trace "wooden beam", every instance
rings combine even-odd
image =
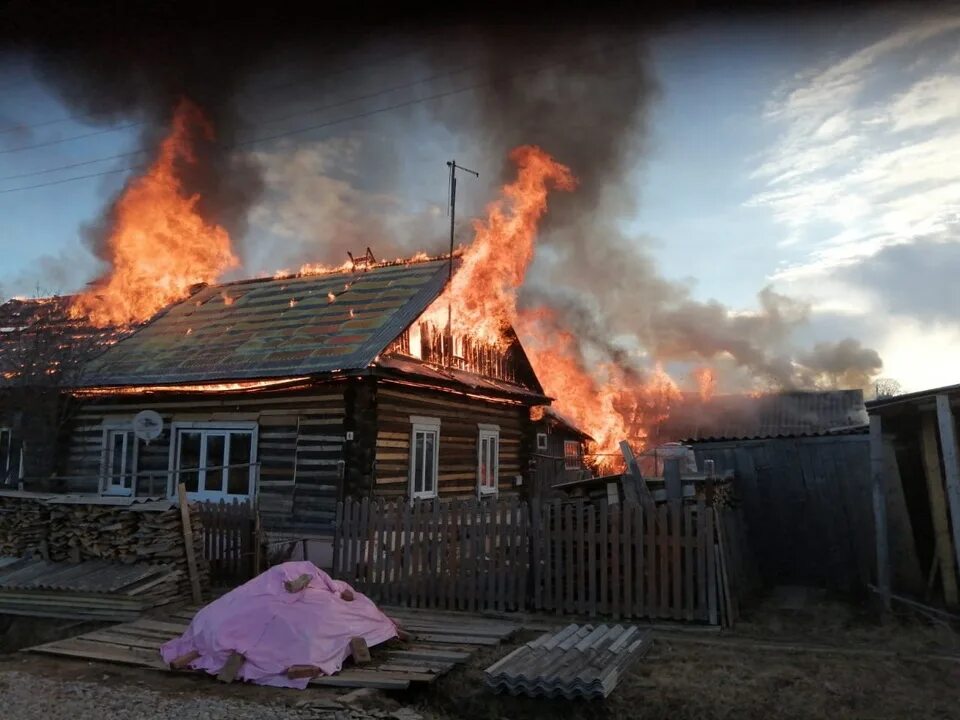
[[[920,428],[921,452],[935,537],[935,557],[939,566],[945,601],[948,606],[955,606],[958,602],[958,590],[944,489],[937,443],[937,417],[932,413],[922,413]]]
[[[890,569],[888,540],[886,486],[884,454],[881,418],[877,414],[869,417],[871,471],[872,481],[876,550],[876,575],[883,611],[889,612],[891,607]]]
[[[627,472],[632,482],[627,482],[624,477],[624,494],[627,505],[634,504],[639,501],[645,505],[653,505],[652,496],[644,480],[637,460],[628,441],[620,441],[619,445],[627,466]]]
[[[228,658],[216,678],[222,682],[229,683],[233,682],[245,660],[243,655],[235,651],[233,651]]]
[[[201,589],[193,542],[193,535],[185,484],[178,483],[178,495],[184,544],[192,593],[192,599],[195,604],[202,603]]]
[[[955,419],[950,404],[950,398],[946,395],[937,395],[936,401],[940,440],[943,462],[947,497],[949,503],[954,551],[954,560],[960,559],[960,452],[958,448]]]

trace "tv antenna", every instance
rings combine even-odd
[[[455,160],[447,161],[447,165],[450,169],[449,194],[450,238],[448,285],[452,282],[453,268],[454,238],[455,240],[455,216],[456,186],[457,182],[456,171],[461,170],[479,178],[478,172],[457,164]],[[448,324],[447,329],[452,341],[452,300],[448,307]]]

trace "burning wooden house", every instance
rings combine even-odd
[[[516,336],[503,349],[444,334],[421,317],[440,295],[449,277],[447,259],[379,265],[323,274],[251,280],[201,288],[89,363],[72,391],[84,404],[73,420],[56,477],[61,491],[142,496],[173,496],[177,483],[184,482],[191,498],[218,501],[257,498],[265,529],[320,535],[330,530],[339,498],[378,496],[420,498],[497,495],[524,491],[536,439],[530,408],[550,404]],[[159,435],[148,441],[137,435],[133,421],[143,411],[154,411],[160,420]]]
[[[16,487],[24,478],[45,476],[55,469],[55,451],[57,440],[74,407],[59,389],[74,382],[84,363],[97,354],[119,336],[113,328],[98,329],[71,318],[69,313],[70,297],[38,299],[12,299],[0,305],[0,488]]]

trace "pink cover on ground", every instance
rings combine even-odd
[[[255,683],[280,687],[306,688],[308,679],[287,679],[285,672],[289,666],[308,665],[319,667],[327,675],[338,672],[349,655],[351,637],[363,637],[370,647],[397,636],[397,627],[369,598],[355,591],[345,582],[334,580],[310,562],[298,561],[277,565],[201,609],[183,635],[164,644],[159,651],[166,664],[195,650],[201,655],[188,667],[217,675],[233,650],[246,657],[236,677]],[[309,585],[300,592],[288,593],[283,582],[294,580],[304,574],[312,575]],[[353,592],[353,600],[347,601],[340,597],[345,589]]]

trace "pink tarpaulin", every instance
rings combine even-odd
[[[351,637],[362,637],[370,647],[398,636],[396,626],[371,600],[341,581],[334,580],[310,562],[300,561],[277,565],[201,609],[182,636],[165,643],[160,650],[164,662],[169,663],[194,651],[200,654],[188,667],[217,675],[233,651],[246,658],[236,678],[260,684],[305,689],[308,679],[288,679],[284,673],[290,666],[307,665],[318,667],[327,675],[338,672],[349,655]],[[309,584],[299,592],[289,593],[283,584],[305,574],[312,576]]]

